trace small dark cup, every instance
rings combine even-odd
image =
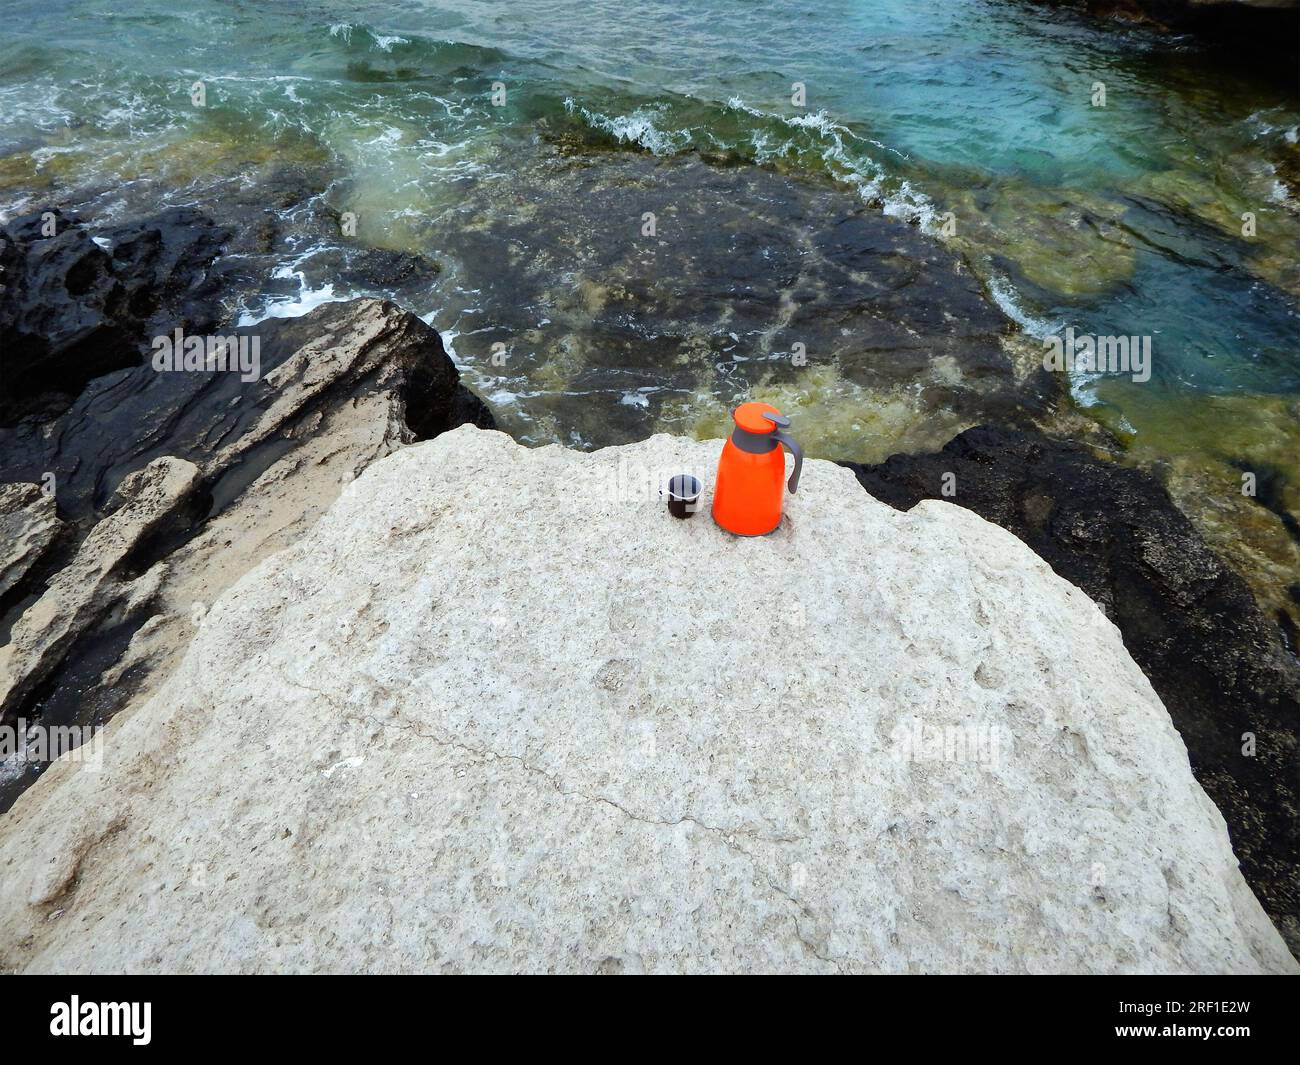
[[[698,501],[703,488],[698,478],[687,474],[680,474],[670,478],[666,491],[669,512],[676,518],[684,519],[693,515],[698,508]]]

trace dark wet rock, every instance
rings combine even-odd
[[[393,291],[417,284],[430,285],[441,272],[441,264],[425,256],[411,252],[379,248],[352,248],[336,247],[327,249],[310,258],[305,265],[308,270],[318,275],[336,278],[338,282],[351,287],[372,289],[378,291]]]
[[[373,246],[342,234],[342,217],[326,195],[329,173],[311,165],[260,170],[253,185],[216,179],[198,191],[207,213],[232,235],[212,270],[232,314],[246,318],[329,284],[340,294],[382,294],[422,311],[437,307],[440,322],[457,331],[458,352],[480,389],[519,401],[504,404],[504,428],[526,443],[559,440],[578,448],[630,441],[664,429],[694,433],[701,408],[713,419],[753,388],[878,400],[905,436],[927,425],[926,441],[979,421],[1019,424],[1054,404],[1060,384],[1039,370],[1018,369],[1007,352],[1014,326],[945,244],[863,202],[856,192],[830,182],[757,167],[716,167],[693,157],[661,159],[636,151],[598,151],[573,159],[542,142],[518,168],[520,182],[470,175],[457,180],[457,205],[429,225],[424,243],[437,257]],[[116,208],[107,190],[62,200],[86,218]],[[123,191],[133,211],[161,192],[146,186]],[[658,235],[642,237],[645,212],[656,214]],[[795,365],[793,345],[804,345],[806,367]]]
[[[5,288],[0,293],[0,347],[3,351],[4,390],[0,395],[0,423],[11,423],[26,413],[64,407],[89,381],[111,371],[141,363],[152,337],[182,325],[187,331],[207,332],[218,322],[220,285],[209,271],[229,233],[194,208],[175,207],[140,221],[98,228],[56,210],[19,217],[0,233],[0,264]]]
[[[1044,5],[1079,8],[1099,17],[1111,17],[1168,29],[1203,29],[1241,27],[1261,28],[1265,26],[1281,27],[1288,24],[1285,19],[1300,12],[1300,0],[1036,0]]]
[[[239,373],[214,369],[160,373],[148,362],[92,380],[54,426],[31,418],[0,431],[0,457],[9,478],[38,482],[53,473],[60,513],[76,521],[94,518],[123,477],[155,458],[168,455],[196,462],[210,487],[239,465],[238,475],[248,481],[289,447],[303,420],[366,391],[389,390],[401,396],[404,422],[414,438],[424,438],[465,421],[490,428],[491,416],[480,400],[464,389],[437,332],[415,316],[387,301],[362,300],[324,305],[299,318],[273,319],[225,334],[259,340],[260,380],[243,382]],[[285,364],[310,347],[293,369],[285,370]],[[238,493],[228,485],[222,488],[223,499]]]
[[[1061,575],[1087,593],[1122,632],[1125,645],[1161,697],[1186,744],[1196,776],[1225,817],[1246,878],[1292,948],[1300,953],[1300,756],[1296,730],[1300,719],[1300,671],[1243,581],[1212,552],[1156,479],[1144,472],[1100,460],[1082,447],[1033,432],[979,427],[958,435],[938,454],[894,456],[877,465],[848,464],[869,493],[903,511],[926,498],[947,498],[1016,534]],[[955,495],[944,496],[944,474],[955,475]],[[1087,633],[1079,633],[1076,653],[1088,654]],[[1254,754],[1242,753],[1249,741],[1254,736]]]
[[[1155,31],[1193,34],[1206,44],[1249,56],[1269,55],[1277,57],[1286,65],[1263,73],[1274,75],[1291,89],[1295,87],[1294,57],[1300,52],[1300,0],[1031,0],[1038,5],[1081,10],[1091,17],[1138,25]]]
[[[1257,502],[1277,516],[1289,536],[1300,544],[1300,519],[1287,507],[1285,489],[1287,478],[1286,472],[1275,465],[1241,460],[1232,460],[1231,465],[1244,473],[1252,473],[1255,478],[1256,489],[1254,497]]]
[[[863,204],[855,192],[758,167],[718,169],[693,158],[662,159],[636,152],[608,152],[598,160],[539,153],[517,182],[473,181],[464,190],[461,221],[442,249],[458,266],[459,289],[481,295],[457,344],[462,357],[510,391],[529,395],[529,415],[556,404],[551,425],[508,424],[518,437],[598,446],[634,440],[665,426],[662,405],[697,391],[731,401],[760,382],[794,382],[805,372],[791,355],[794,344],[803,344],[808,367],[829,368],[856,387],[893,395],[904,391],[923,411],[942,408],[964,419],[1018,423],[1053,404],[1059,384],[1042,371],[1020,375],[1003,342],[1016,327],[987,296],[956,254],[924,233]],[[655,235],[643,235],[645,213],[654,213]],[[494,344],[501,344],[505,364],[491,362]]]
[[[340,177],[330,164],[288,163],[260,164],[245,174],[216,178],[195,193],[213,219],[232,234],[214,269],[225,291],[227,306],[258,311],[265,297],[296,293],[303,282],[316,287],[330,283],[341,296],[384,296],[404,306],[426,308],[443,266],[437,260],[416,251],[370,246],[364,239],[345,235],[343,214],[332,204],[328,190]],[[167,189],[131,189],[132,201],[141,212]],[[101,195],[86,209],[107,207]]]
[[[283,433],[310,408],[364,392],[389,391],[400,397],[402,421],[413,440],[423,440],[467,422],[486,429],[495,426],[486,404],[460,383],[459,371],[447,354],[439,333],[412,313],[385,299],[359,299],[323,305],[298,318],[271,319],[238,332],[260,337],[264,378],[251,404],[254,409],[267,412],[252,435],[260,439],[270,432]]]

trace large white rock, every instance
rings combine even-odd
[[[871,499],[845,469],[810,461],[782,528],[765,539],[733,539],[703,515],[677,522],[651,497],[659,477],[692,468],[711,481],[719,445],[662,437],[593,454],[520,448],[503,435],[464,427],[375,463],[300,542],[247,573],[207,614],[180,667],[151,701],[113,723],[102,769],[59,762],[0,820],[0,968],[21,970],[1290,971],[1297,967],[1238,872],[1222,819],[1191,776],[1182,740],[1102,613],[1009,534],[954,506],[930,501],[903,515]]]

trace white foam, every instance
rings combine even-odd
[[[579,114],[589,126],[606,131],[616,138],[619,143],[634,143],[658,156],[675,154],[689,147],[691,140],[690,130],[661,130],[654,122],[663,116],[658,108],[639,108],[627,115],[609,116],[577,105],[572,98],[566,98],[564,105],[569,114]]]
[[[1026,311],[1019,302],[1019,297],[1009,280],[999,274],[991,273],[988,280],[989,291],[994,301],[1005,314],[1020,325],[1026,334],[1041,340],[1059,332],[1063,327],[1062,323],[1053,323],[1047,319],[1035,316]]]
[[[438,330],[446,353],[458,370],[462,370],[463,366],[455,347],[455,340],[461,335],[459,331],[455,329]],[[426,324],[436,329],[433,320],[436,312],[431,312],[423,318]]]
[[[269,301],[263,308],[260,314],[245,310],[237,320],[237,326],[242,327],[255,325],[272,318],[295,318],[303,316],[315,308],[328,303],[345,301],[349,296],[335,293],[334,284],[328,283],[316,288],[309,288],[303,278],[303,286],[296,296]]]
[[[820,154],[832,175],[855,189],[864,200],[881,200],[885,214],[920,226],[933,236],[937,212],[930,198],[904,180],[896,185],[881,165],[863,151],[852,151],[846,147],[846,140],[856,141],[862,145],[873,145],[906,160],[904,154],[877,141],[859,136],[846,126],[832,119],[827,111],[788,116],[751,107],[738,97],[728,99],[727,107],[755,117],[779,122],[822,143]],[[772,146],[765,130],[755,130],[750,134],[756,162],[763,163],[798,151],[801,146],[789,139]]]

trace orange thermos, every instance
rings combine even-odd
[[[789,484],[790,493],[796,492],[802,464],[802,451],[798,444],[781,430],[789,427],[789,420],[770,404],[749,401],[733,410],[735,428],[720,457],[712,507],[713,518],[722,528],[739,535],[754,536],[772,532],[781,521],[785,474],[784,443],[796,460]]]

